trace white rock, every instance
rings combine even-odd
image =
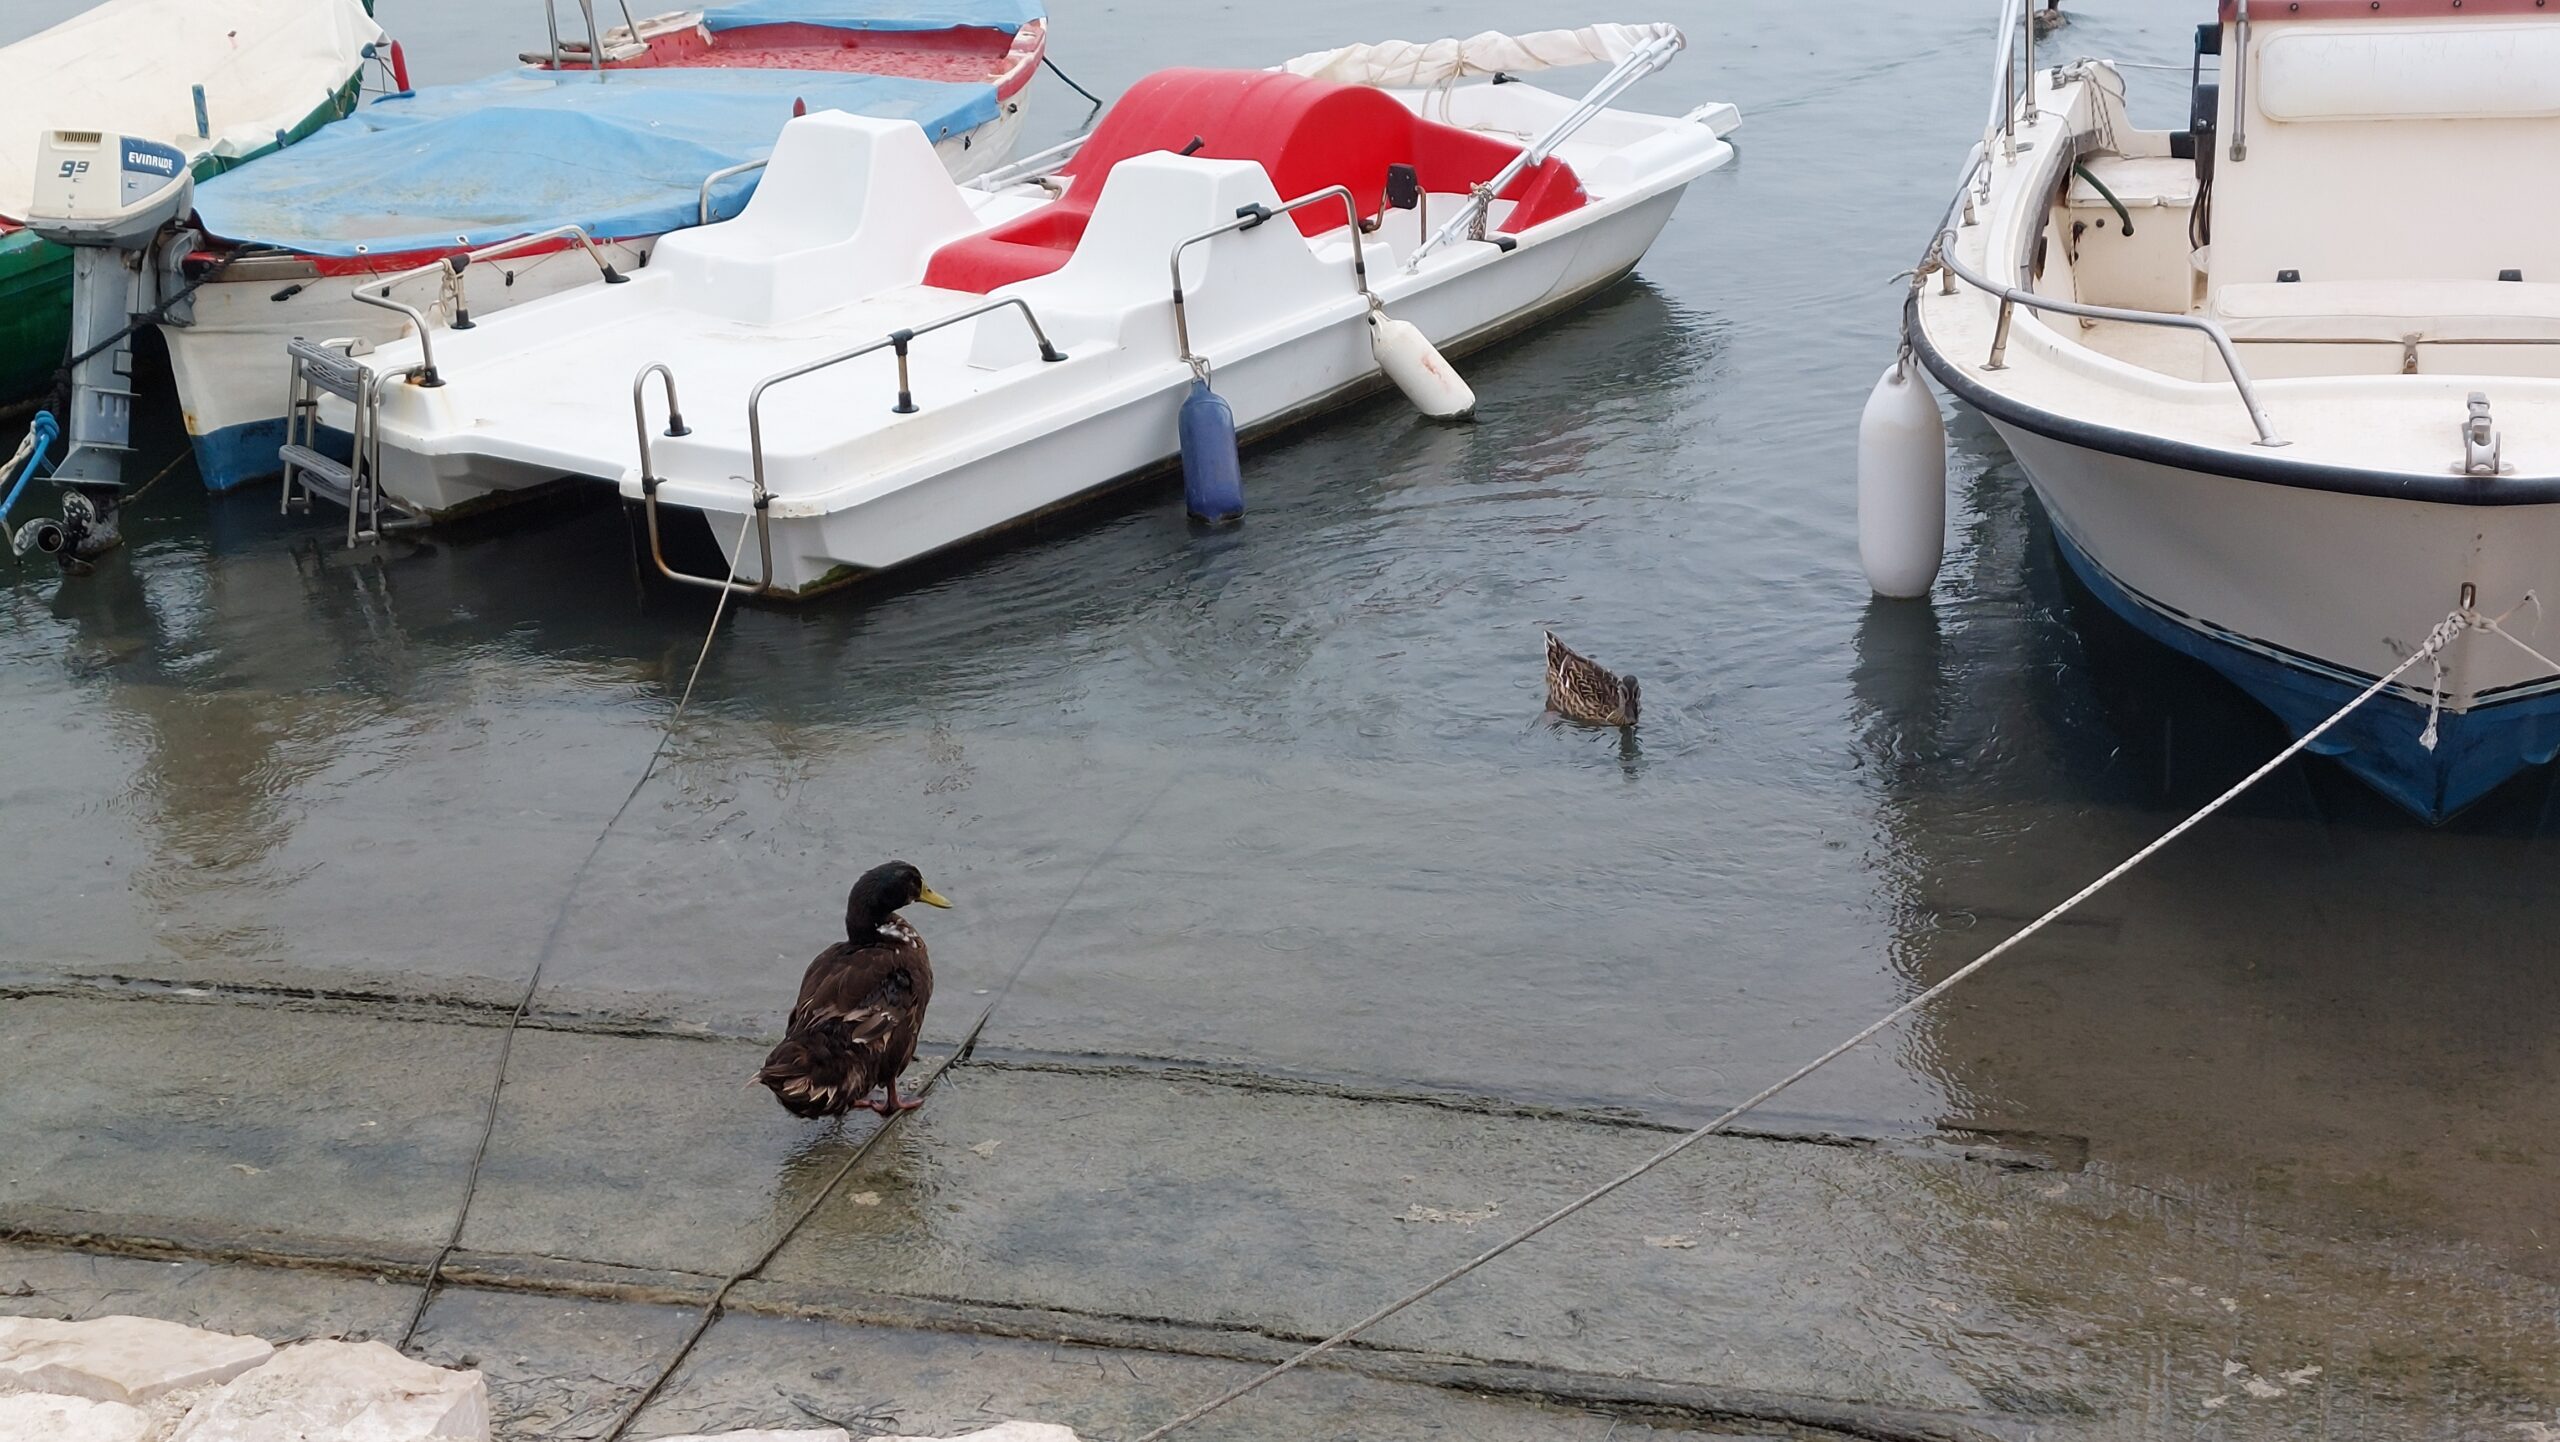
[[[487,1387],[478,1371],[449,1371],[411,1360],[380,1342],[309,1341],[282,1350],[263,1366],[228,1383],[186,1417],[168,1442],[489,1442]]]
[[[79,1322],[0,1316],[0,1392],[21,1391],[64,1395],[120,1404],[139,1404],[176,1389],[226,1381],[269,1359],[274,1349],[260,1339],[206,1331],[148,1317],[114,1316]]]
[[[653,1439],[653,1442],[852,1442],[848,1434],[840,1428],[818,1429],[756,1429],[713,1434],[686,1434],[682,1436]]]
[[[933,1439],[885,1436],[876,1438],[871,1442],[1078,1442],[1076,1434],[1066,1427],[1015,1420],[953,1439]]]
[[[127,1405],[67,1396],[20,1393],[0,1396],[0,1442],[144,1442],[151,1421],[142,1410]]]

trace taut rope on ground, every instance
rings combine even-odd
[[[395,1346],[406,1353],[436,1293],[443,1268],[462,1238],[494,1130],[516,1036],[536,997],[545,970],[563,934],[573,901],[608,837],[653,776],[686,711],[725,614],[754,513],[750,512],[732,549],[729,586],[723,588],[683,691],[642,771],[601,830],[572,877],[544,939],[521,996],[504,1028],[478,1139],[466,1176],[465,1188],[450,1232],[431,1262],[410,1315]]]
[[[2249,790],[2418,665],[2430,661],[2467,628],[2496,629],[2496,622],[2473,611],[2467,603],[2436,625],[2413,653],[2335,712],[2188,817],[2006,939],[1788,1075],[1652,1154],[1645,1160],[1457,1266],[1272,1367],[1141,1435],[1133,1442],[1157,1442],[1357,1337],[1646,1175],[1814,1073],[1908,1015],[1945,994],[2141,864]]]

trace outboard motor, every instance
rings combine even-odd
[[[40,140],[34,203],[26,224],[40,237],[73,249],[74,271],[71,389],[65,427],[68,450],[51,477],[64,491],[62,519],[48,533],[66,564],[103,553],[119,543],[117,504],[125,486],[124,461],[132,446],[131,336],[157,282],[146,255],[162,230],[191,210],[193,182],[187,156],[171,146],[110,132],[54,130]]]

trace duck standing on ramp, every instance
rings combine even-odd
[[[1636,676],[1616,674],[1570,649],[1550,631],[1545,633],[1547,708],[1558,717],[1588,725],[1632,728],[1639,719],[1639,686]]]
[[[921,935],[896,913],[914,902],[946,909],[951,903],[926,885],[915,865],[893,860],[862,875],[850,892],[846,916],[847,938],[818,955],[807,969],[782,1042],[770,1054],[754,1080],[771,1089],[784,1108],[803,1118],[838,1117],[860,1106],[887,1117],[921,1103],[898,1095],[898,1077],[913,1060],[934,983],[928,953]],[[886,1101],[873,1101],[873,1092],[886,1087]]]

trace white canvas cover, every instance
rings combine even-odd
[[[1650,42],[1666,38],[1685,49],[1685,39],[1676,26],[1665,24],[1597,24],[1576,29],[1544,31],[1515,36],[1489,30],[1465,39],[1450,38],[1426,42],[1391,41],[1351,46],[1294,57],[1279,68],[1290,73],[1344,83],[1393,88],[1424,88],[1497,73],[1517,74],[1588,64],[1615,64]]]
[[[247,155],[274,144],[277,132],[294,128],[358,74],[366,46],[384,37],[358,0],[109,0],[93,9],[0,51],[0,216],[23,217],[31,203],[34,161],[41,133],[50,129],[105,129],[172,144],[192,158]],[[198,135],[193,89],[204,86],[210,136]]]

